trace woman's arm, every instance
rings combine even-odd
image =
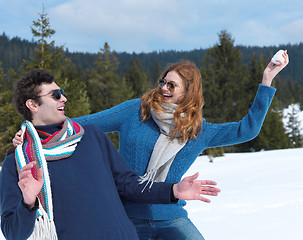
[[[274,88],[265,86],[260,84],[257,94],[253,103],[247,115],[243,119],[238,122],[233,122],[217,124],[205,123],[202,128],[202,133],[207,135],[205,139],[208,140],[207,148],[232,145],[242,143],[251,140],[256,137],[259,133],[271,103],[276,90]]]
[[[206,123],[205,127],[207,131],[208,138],[208,148],[215,147],[231,145],[242,143],[251,140],[256,137],[259,133],[269,108],[275,92],[274,88],[270,87],[273,79],[289,62],[289,58],[286,50],[283,54],[284,62],[278,61],[281,64],[277,65],[270,62],[265,69],[263,75],[262,84],[260,84],[258,91],[253,104],[250,110],[247,115],[243,119],[238,122],[227,123],[221,124],[214,124]]]
[[[133,100],[127,101],[109,109],[102,111],[89,115],[71,119],[74,121],[80,124],[90,124],[94,125],[101,130],[106,133],[119,131],[119,129],[122,123],[129,120],[129,117],[133,109],[135,109],[140,103],[140,99],[135,99]]]
[[[106,133],[114,132],[118,132],[122,123],[129,121],[130,116],[134,113],[135,110],[140,108],[140,99],[133,99],[120,104],[112,108],[89,115],[71,119],[80,124],[90,124],[94,125],[102,131]],[[21,137],[22,132],[20,129],[15,135],[12,141],[15,147],[22,143],[23,139]]]

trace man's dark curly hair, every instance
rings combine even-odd
[[[41,101],[37,94],[39,94],[41,90],[40,90],[39,86],[45,83],[46,84],[50,84],[55,81],[54,80],[54,75],[50,72],[43,70],[34,70],[26,74],[19,80],[15,83],[14,88],[13,103],[16,109],[23,118],[30,121],[32,120],[32,116],[31,111],[27,108],[26,103],[27,99],[32,99],[36,101],[39,105],[41,105]]]

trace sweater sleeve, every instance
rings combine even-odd
[[[1,228],[4,235],[7,239],[27,239],[31,234],[34,228],[36,216],[36,212],[27,209],[22,202],[23,200],[22,194],[18,186],[18,176],[15,163],[14,154],[10,154],[4,161],[1,172],[0,177],[0,197],[1,219]]]
[[[254,101],[247,115],[243,119],[238,122],[234,122],[218,124],[206,123],[205,128],[208,137],[207,142],[208,140],[207,148],[232,145],[241,143],[252,140],[254,138],[258,135],[260,131],[265,118],[275,93],[276,89],[272,87],[268,87],[261,84],[260,83],[259,88]]]
[[[140,99],[133,99],[135,100],[130,100],[120,104],[116,106],[106,110],[102,111],[89,115],[76,118],[72,119],[72,120],[77,122],[80,124],[90,124],[94,125],[102,131],[106,133],[119,131],[121,124],[129,119],[129,113],[130,115],[132,109],[140,104]]]
[[[129,201],[143,203],[158,204],[162,204],[175,203],[172,193],[172,183],[167,183],[163,182],[159,183],[154,183],[151,188],[147,188],[143,191],[145,184],[139,184],[139,177],[125,162],[118,152],[114,147],[108,138],[102,133],[104,139],[103,143],[106,150],[106,154],[108,159],[111,171],[115,181],[118,192],[121,198]]]

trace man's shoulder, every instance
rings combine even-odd
[[[86,131],[91,132],[91,131],[98,132],[102,132],[102,133],[104,132],[95,126],[95,125],[89,123],[87,124],[81,124],[81,125],[86,133]]]
[[[13,166],[15,166],[15,153],[14,151],[8,154],[7,155],[3,161],[2,166],[2,168]]]
[[[100,129],[94,125],[92,124],[82,124],[84,125],[80,125],[83,127],[84,131],[84,135],[89,138],[98,137],[99,137],[103,138],[105,135],[105,133]]]
[[[81,140],[85,145],[90,147],[91,149],[93,146],[97,148],[102,149],[105,147],[107,148],[112,144],[107,135],[101,130],[95,126],[91,124],[84,124],[83,127],[85,132],[84,133],[83,139]]]

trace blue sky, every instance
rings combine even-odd
[[[53,37],[57,45],[63,45],[71,51],[96,53],[107,41],[112,49],[119,52],[148,52],[166,50],[189,50],[212,47],[218,40],[218,33],[225,28],[233,37],[236,45],[255,46],[265,46],[285,44],[294,44],[303,42],[303,0],[297,0],[286,1],[282,0],[257,0],[251,1],[235,0],[94,0],[0,0],[0,33],[4,32],[11,38],[17,36],[23,39],[33,40],[30,28],[34,19],[36,21],[42,11],[43,3],[52,27],[57,32]]]

